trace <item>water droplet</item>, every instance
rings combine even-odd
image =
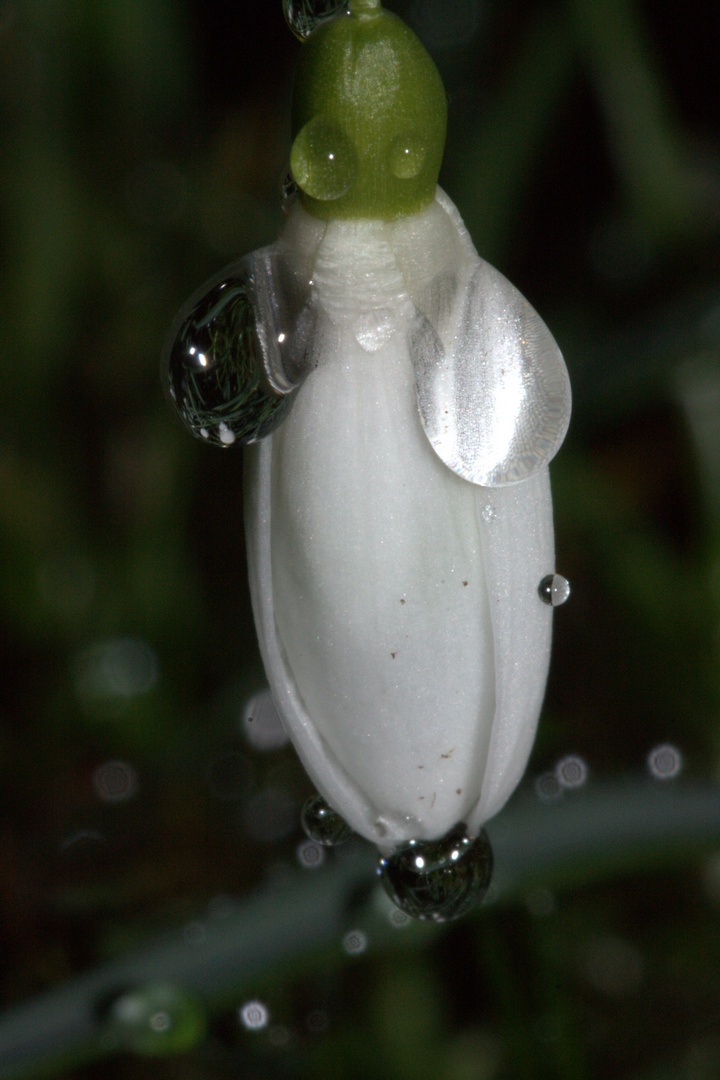
[[[343,938],[343,949],[349,955],[360,955],[366,951],[368,944],[368,939],[366,934],[360,929],[354,929],[345,934]]]
[[[145,1056],[162,1056],[186,1052],[199,1044],[205,1037],[207,1021],[204,1005],[196,996],[181,988],[164,984],[153,984],[125,993],[114,1000],[108,1011],[108,1022],[110,1030],[123,1049]]]
[[[83,856],[89,852],[93,852],[97,845],[105,843],[105,837],[102,832],[96,829],[81,829],[63,838],[60,844],[60,850],[63,852],[72,852],[75,856],[79,855]]]
[[[383,884],[391,898],[400,909],[410,916],[437,921],[446,921],[463,916],[482,900],[489,887],[493,864],[492,850],[487,835],[483,829],[477,837],[468,837],[465,825],[459,824],[440,840],[410,842],[390,855],[381,857],[378,869]]]
[[[410,132],[397,137],[392,143],[389,153],[389,165],[391,173],[398,179],[411,179],[417,176],[421,171],[425,162],[427,151],[424,139],[418,134]]]
[[[480,261],[461,299],[458,326],[449,347],[440,353],[427,332],[410,334],[410,347],[416,383],[417,401],[423,427],[435,451],[450,469],[473,483],[491,488],[514,484],[536,474],[556,455],[568,428],[571,406],[570,384],[562,355],[544,323],[517,290],[487,263]],[[479,355],[486,359],[478,364]]]
[[[674,778],[681,772],[683,763],[682,755],[678,749],[670,744],[663,744],[654,748],[648,756],[647,761],[648,768],[652,776],[658,780],[666,780]]]
[[[561,797],[563,790],[554,772],[545,772],[536,778],[535,783],[535,790],[539,799],[544,802],[551,802]]]
[[[315,794],[306,800],[302,810],[301,821],[304,830],[309,839],[322,846],[335,846],[346,842],[352,835],[352,829],[347,823],[324,799],[321,795]]]
[[[281,205],[283,212],[287,213],[291,206],[300,189],[291,171],[288,170],[283,177],[280,187]]]
[[[328,1030],[329,1024],[329,1018],[327,1014],[324,1010],[317,1009],[309,1013],[306,1018],[306,1025],[309,1031],[315,1034],[320,1034]]]
[[[85,711],[95,715],[119,715],[136,696],[148,693],[156,684],[158,677],[158,662],[154,650],[143,641],[125,637],[117,637],[94,643],[79,655],[76,662],[76,692]]]
[[[568,755],[561,760],[556,766],[555,773],[558,782],[562,788],[572,789],[580,787],[586,782],[588,774],[588,769],[586,764],[580,757],[573,755]]]
[[[303,868],[308,869],[314,869],[319,867],[324,863],[325,857],[325,853],[323,847],[317,843],[311,840],[306,840],[297,847],[297,854],[298,860]]]
[[[261,1001],[254,1000],[246,1003],[238,1009],[238,1014],[240,1021],[246,1029],[256,1031],[261,1030],[267,1026],[270,1016],[268,1009]]]
[[[356,339],[364,351],[371,353],[377,352],[387,344],[396,332],[396,322],[391,310],[379,308],[364,312],[356,319],[353,325],[353,331]]]
[[[302,42],[323,22],[332,17],[346,7],[347,0],[283,0],[283,9],[286,21],[291,30]]]
[[[284,302],[276,260],[259,253],[232,264],[194,294],[176,317],[164,346],[163,367],[170,398],[188,429],[198,438],[222,447],[255,442],[270,433],[285,418],[294,397],[289,391],[298,383],[287,375],[291,366],[286,358],[287,348],[281,351],[277,339],[284,330],[286,341],[290,326],[279,327],[286,313],[279,311]]]
[[[290,163],[293,175],[300,188],[310,197],[323,201],[338,199],[349,190],[357,167],[356,156],[352,143],[339,124],[318,113],[299,132],[292,146]]]
[[[104,801],[110,803],[119,803],[132,799],[137,790],[137,775],[133,767],[123,761],[115,760],[110,760],[97,768],[93,774],[93,785],[98,796]]]
[[[287,744],[289,740],[269,690],[262,690],[253,696],[245,705],[242,712],[241,725],[244,734],[250,744],[256,749],[262,751],[269,751],[281,748]]]
[[[564,604],[570,596],[570,584],[563,576],[556,574],[545,575],[538,587],[538,593],[543,602],[554,607]]]

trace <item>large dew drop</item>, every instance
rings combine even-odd
[[[177,315],[163,349],[163,375],[169,395],[186,427],[199,439],[223,447],[256,442],[273,431],[285,417],[295,396],[291,392],[301,380],[300,370],[306,350],[289,315],[289,302],[297,299],[286,295],[282,270],[271,248],[236,261],[195,293]]]
[[[476,837],[469,837],[464,824],[459,824],[440,840],[428,841],[411,841],[390,855],[381,857],[377,871],[392,901],[406,914],[416,918],[441,922],[456,919],[466,914],[482,900],[488,889],[492,875],[493,859],[491,846],[484,830]]]
[[[287,24],[296,36],[303,41],[322,23],[347,7],[347,0],[283,0],[283,10]]]

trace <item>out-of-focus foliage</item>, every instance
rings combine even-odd
[[[0,954],[0,1003],[6,1009],[126,954],[163,931],[185,926],[298,863],[299,807],[311,789],[291,750],[259,749],[248,702],[263,683],[245,582],[240,455],[195,444],[181,429],[161,395],[157,358],[165,331],[184,298],[223,263],[272,239],[279,224],[278,187],[288,149],[286,119],[293,58],[299,46],[283,23],[280,0],[230,5],[152,0],[8,0],[0,6],[0,235],[3,247],[0,427]],[[521,799],[565,799],[572,815],[595,781],[648,777],[655,785],[717,780],[720,742],[720,106],[716,71],[720,23],[715,4],[683,5],[671,0],[401,0],[388,4],[414,26],[441,68],[450,99],[450,133],[442,184],[458,205],[481,253],[501,268],[542,313],[566,354],[576,397],[571,435],[553,466],[559,569],[574,585],[571,601],[557,612],[553,667],[539,738]],[[686,868],[667,862],[659,831],[656,868],[578,887],[543,871],[524,901],[489,909],[434,936],[406,927],[406,945],[372,949],[357,934],[311,961],[281,966],[212,1007],[207,1039],[187,1006],[196,1048],[166,1059],[117,1054],[98,1066],[67,1062],[68,1075],[85,1078],[306,1076],[502,1080],[546,1077],[711,1080],[720,1070],[720,871],[717,857],[693,856]]]

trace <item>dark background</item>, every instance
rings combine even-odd
[[[527,808],[558,798],[589,836],[596,822],[587,799],[608,789],[608,820],[653,839],[624,863],[589,846],[557,869],[539,861],[534,883],[431,937],[416,928],[355,955],[333,943],[208,1002],[210,1032],[182,1055],[151,1059],[118,1052],[98,1065],[79,1052],[62,1064],[66,1075],[85,1078],[308,1076],[499,1080],[537,1077],[708,1080],[720,1073],[720,870],[717,827],[690,826],[680,843],[668,844],[661,823],[619,819],[627,791],[669,792],[718,782],[719,753],[720,503],[720,8],[710,2],[401,0],[387,4],[415,28],[441,69],[449,97],[449,137],[441,183],[456,202],[481,254],[500,268],[542,313],[565,353],[575,393],[571,432],[553,467],[559,571],[572,580],[572,600],[557,612],[552,671],[536,749],[517,801]],[[280,0],[194,4],[155,0],[26,2],[0,4],[0,240],[3,250],[0,427],[0,1001],[7,1010],[204,917],[208,907],[298,867],[299,807],[311,788],[290,748],[260,751],[244,736],[243,709],[263,683],[245,581],[241,455],[205,447],[185,435],[163,398],[157,362],[165,331],[183,300],[222,264],[273,239],[279,224],[279,186],[288,154],[288,101],[297,43],[284,24]],[[249,1033],[238,1020],[237,1007],[257,996],[266,1003],[273,1023]],[[569,754],[583,759],[587,782],[563,793],[553,770]],[[647,757],[665,743],[676,749],[677,777],[653,779]]]

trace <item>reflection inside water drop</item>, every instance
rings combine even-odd
[[[273,393],[268,381],[264,351],[266,341],[255,298],[256,280],[249,260],[243,260],[224,271],[222,280],[214,279],[191,297],[174,322],[164,347],[163,372],[172,402],[191,433],[209,443],[225,447],[254,442],[268,434],[286,416],[293,395]]]
[[[482,900],[488,891],[492,875],[493,859],[491,846],[484,830],[476,837],[467,835],[466,826],[461,823],[440,840],[426,841],[412,841],[379,860],[378,872],[389,896],[402,911],[413,917],[441,922],[458,918],[466,914]]]
[[[564,604],[570,596],[570,584],[562,575],[556,574],[550,574],[543,578],[538,587],[538,593],[543,602],[554,607]]]
[[[286,21],[291,30],[300,40],[304,40],[324,21],[338,13],[346,7],[347,0],[283,0],[283,9]]]
[[[352,835],[352,829],[338,813],[325,801],[321,795],[317,794],[308,798],[303,807],[301,818],[303,828],[309,839],[322,846],[335,846],[346,842]]]

